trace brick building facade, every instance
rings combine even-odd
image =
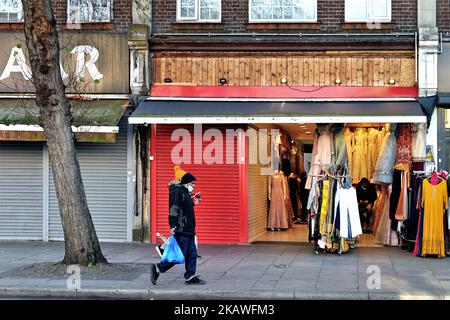
[[[417,29],[417,0],[392,0],[391,4],[392,8],[392,21],[389,23],[384,23],[381,30],[367,28],[366,24],[354,23],[345,23],[345,0],[317,0],[317,23],[293,23],[263,24],[265,25],[249,23],[249,0],[222,0],[222,18],[220,23],[206,24],[177,23],[176,14],[176,0],[155,0],[153,3],[153,33],[159,33],[182,32],[186,31],[193,32],[200,32],[204,31],[234,33],[252,32],[256,30],[259,32],[272,32],[275,30],[283,30],[283,32],[293,33],[326,32],[334,33],[347,32],[362,33],[366,32],[370,33],[377,32],[415,32]]]

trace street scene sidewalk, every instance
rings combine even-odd
[[[312,246],[307,244],[301,245],[260,244],[250,245],[200,245],[197,274],[208,283],[202,286],[188,286],[184,284],[184,265],[178,265],[159,277],[157,285],[152,285],[150,281],[149,264],[160,260],[153,244],[120,244],[102,243],[102,250],[113,268],[89,272],[81,271],[79,289],[72,289],[67,285],[69,274],[53,272],[38,267],[63,260],[64,252],[64,243],[24,242],[0,242],[0,298],[19,297],[151,299],[366,299],[450,299],[450,259],[420,258],[398,248],[357,248],[345,254],[314,254]]]

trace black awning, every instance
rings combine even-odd
[[[446,109],[450,108],[450,93],[448,92],[439,92],[438,95],[438,99],[437,106],[442,108],[446,108]]]
[[[399,101],[395,102],[377,101],[316,102],[310,101],[246,101],[224,100],[217,101],[207,100],[146,100],[141,102],[129,119],[130,123],[139,124],[162,123],[256,123],[274,122],[284,123],[307,122],[420,122],[426,122],[426,118],[423,113],[420,104],[416,101]]]

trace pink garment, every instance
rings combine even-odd
[[[317,153],[318,157],[317,159],[320,165],[322,170],[323,170],[325,166],[332,164],[332,155],[334,154],[333,145],[333,138],[331,132],[331,127],[328,125],[324,126],[318,126],[318,130],[320,135],[318,139],[318,148]]]
[[[379,224],[375,234],[375,240],[380,243],[387,246],[399,246],[397,232],[391,229],[391,221],[389,217],[390,198],[392,190],[392,186],[390,184],[388,188],[388,195],[384,203],[383,210],[382,210]]]

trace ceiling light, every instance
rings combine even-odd
[[[287,83],[287,79],[285,78],[283,78],[279,81],[283,84],[286,84]]]
[[[312,133],[309,131],[304,132],[307,134],[308,134]]]

